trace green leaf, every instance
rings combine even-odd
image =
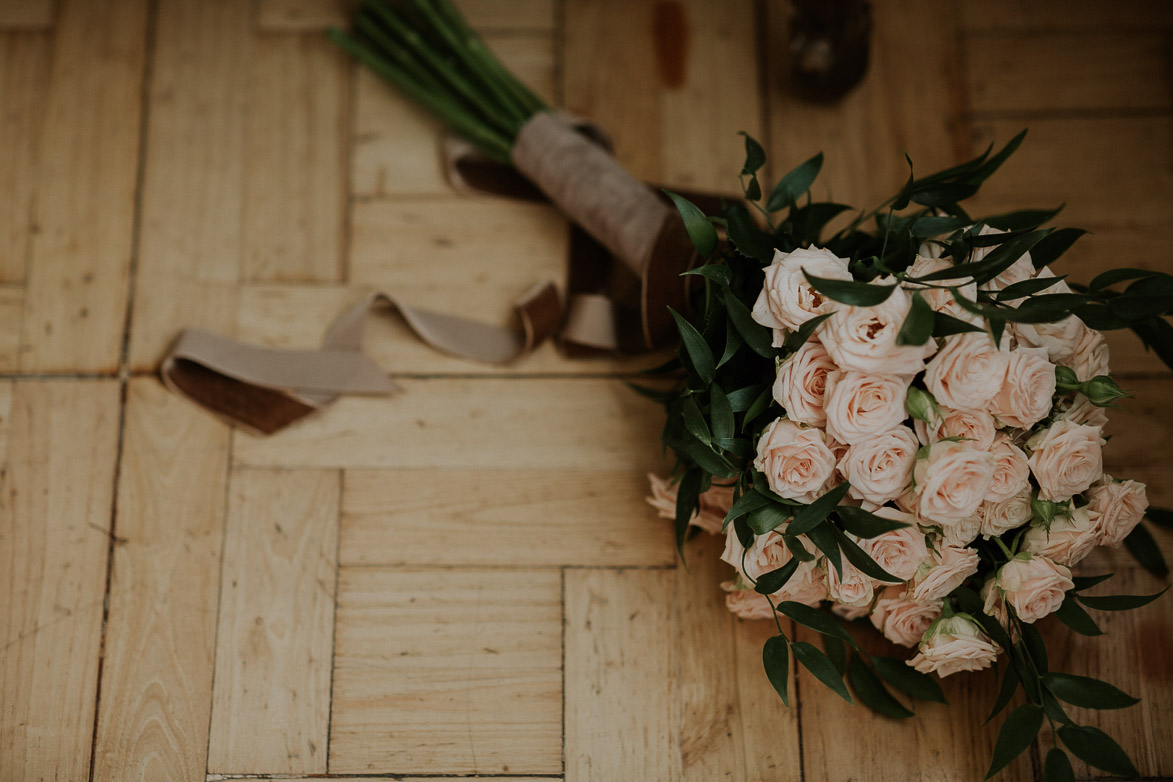
[[[910,200],[918,204],[929,207],[943,207],[952,205],[973,195],[978,191],[978,185],[961,182],[942,182],[915,186],[910,196]]]
[[[686,429],[695,437],[703,443],[707,445],[711,443],[712,437],[707,423],[697,404],[695,397],[690,396],[684,400],[682,407],[682,416]]]
[[[755,591],[764,595],[770,595],[782,589],[801,563],[793,558],[781,567],[762,575],[757,581],[754,586]]]
[[[806,279],[813,289],[835,301],[853,306],[868,307],[877,305],[885,301],[895,289],[896,285],[885,286],[856,281],[840,280],[815,277],[811,275],[803,269],[803,273]]]
[[[1056,285],[1066,279],[1066,275],[1042,277],[1024,280],[1011,284],[997,293],[996,298],[1000,302],[1017,300],[1040,292]]]
[[[785,342],[785,347],[788,352],[795,352],[801,348],[820,325],[834,314],[834,312],[829,312],[807,320],[800,325],[799,329],[788,336]]]
[[[686,319],[674,310],[669,308],[679,331],[684,349],[697,374],[705,385],[711,384],[715,370],[715,365],[712,351],[699,331]]]
[[[1094,291],[1101,290],[1122,282],[1159,276],[1157,271],[1126,267],[1108,270],[1094,277],[1088,285],[1088,289]]]
[[[1019,682],[1018,677],[1013,664],[1008,661],[1005,673],[1004,673],[1001,686],[995,703],[990,713],[983,724],[988,723],[1008,705],[1014,694],[1017,690]]]
[[[755,259],[764,265],[772,261],[775,248],[771,236],[760,229],[750,216],[745,204],[738,203],[726,207],[723,214],[727,221],[727,235],[735,250],[744,256]]]
[[[909,167],[909,176],[904,185],[894,199],[892,205],[892,209],[897,211],[905,209],[908,205],[910,200],[912,190],[916,182],[914,175],[914,166],[911,158],[906,151],[905,157]]]
[[[834,508],[842,501],[850,488],[850,483],[846,481],[818,498],[808,505],[801,507],[796,513],[788,530],[789,534],[796,535],[807,534],[817,525],[826,519]]]
[[[834,665],[841,676],[845,675],[847,670],[848,655],[847,646],[843,641],[836,637],[822,634],[821,639],[824,652]]]
[[[795,238],[802,242],[817,244],[821,234],[827,223],[843,212],[851,209],[847,205],[830,202],[814,202],[801,207],[794,207],[789,214],[788,220],[792,227]]]
[[[1137,525],[1129,535],[1125,537],[1124,542],[1127,549],[1144,568],[1155,575],[1162,577],[1168,575],[1169,569],[1157,543],[1142,523]]]
[[[799,641],[792,644],[792,650],[796,659],[809,671],[829,688],[838,694],[849,703],[853,702],[841,675],[831,660],[818,648],[808,643]]]
[[[749,513],[770,503],[770,499],[759,493],[750,491],[740,496],[733,504],[725,517],[725,525],[748,514]]]
[[[792,555],[800,561],[805,562],[814,561],[815,555],[806,549],[805,545],[797,538],[788,534],[784,534],[783,539]]]
[[[971,176],[967,177],[968,181],[980,183],[993,174],[1018,148],[1028,131],[1024,129],[1014,137],[997,153],[980,166]]]
[[[859,507],[847,506],[839,506],[834,511],[842,523],[844,529],[860,538],[870,539],[894,530],[909,527],[907,523],[880,517]]]
[[[1020,706],[1010,713],[1000,730],[995,746],[992,761],[985,778],[989,779],[1004,768],[1031,745],[1041,728],[1044,718],[1044,712],[1039,706],[1028,703]]]
[[[1062,256],[1079,238],[1087,233],[1084,229],[1066,228],[1057,230],[1038,242],[1031,250],[1032,262],[1036,269],[1052,263]]]
[[[753,320],[750,310],[746,306],[732,291],[725,291],[724,298],[729,320],[745,340],[746,344],[757,354],[767,358],[774,358],[777,354],[777,350],[772,345],[772,331]]]
[[[842,567],[841,554],[837,540],[831,529],[831,525],[825,522],[821,522],[806,533],[808,538],[827,558],[838,574],[842,576]]]
[[[699,506],[699,489],[702,475],[699,469],[693,468],[685,472],[677,489],[675,516],[675,536],[677,549],[683,559],[683,544],[692,516]]]
[[[1170,527],[1173,526],[1173,510],[1150,506],[1146,512],[1146,517],[1152,522],[1160,526]]]
[[[915,714],[904,706],[887,690],[873,671],[856,654],[848,665],[848,676],[852,687],[860,701],[875,711],[886,716],[899,719],[911,717]]]
[[[747,522],[757,535],[763,535],[775,529],[788,521],[793,515],[793,510],[788,506],[771,503],[750,512],[747,518]]]
[[[762,393],[763,389],[769,390],[770,386],[754,385],[737,389],[728,393],[727,398],[731,409],[734,413],[743,412],[749,409],[755,399]]]
[[[1074,774],[1070,760],[1064,752],[1057,747],[1053,747],[1047,754],[1044,769],[1044,782],[1074,782]]]
[[[924,345],[932,335],[935,317],[935,312],[919,292],[913,292],[911,296],[911,305],[909,313],[898,334],[896,341],[898,345]]]
[[[1077,576],[1073,577],[1073,591],[1080,592],[1089,589],[1111,578],[1114,574],[1109,573],[1095,576]]]
[[[759,142],[757,141],[745,131],[738,131],[745,139],[745,150],[746,154],[745,159],[741,173],[743,175],[753,175],[765,164],[766,160],[765,152]]]
[[[722,478],[732,478],[739,472],[722,456],[714,452],[712,448],[694,437],[691,433],[685,432],[681,440],[681,446],[689,458],[698,466],[712,476]]]
[[[944,313],[936,312],[934,320],[933,336],[939,338],[961,333],[974,332],[981,332],[986,331],[982,326],[968,322]]]
[[[1079,605],[1073,594],[1069,594],[1054,614],[1062,623],[1075,632],[1087,636],[1095,636],[1103,634],[1103,632],[1088,613]]]
[[[662,191],[672,200],[683,221],[687,233],[694,246],[701,256],[707,258],[713,253],[717,245],[718,238],[715,228],[701,210],[690,201],[668,190]]]
[[[895,577],[886,571],[844,533],[832,525],[831,530],[836,537],[843,553],[852,565],[867,575],[879,580],[891,583],[902,583],[906,580]]]
[[[858,649],[858,645],[849,633],[837,619],[821,610],[793,601],[784,601],[777,606],[777,610],[798,623],[824,635],[836,637]],[[798,562],[795,558],[790,562]]]
[[[1049,234],[1049,229],[1023,234],[1001,244],[979,261],[964,263],[916,278],[914,281],[928,282],[957,279],[974,278],[979,284],[995,277],[1008,268]]]
[[[1127,754],[1112,738],[1098,729],[1088,726],[1063,725],[1057,730],[1059,737],[1071,753],[1089,765],[1099,769],[1130,778],[1140,776]]]
[[[955,231],[968,225],[970,221],[965,218],[953,216],[936,216],[924,215],[914,221],[911,228],[912,237],[922,239],[940,236]]]
[[[1078,707],[1096,709],[1113,709],[1126,708],[1139,702],[1139,699],[1133,697],[1110,684],[1093,678],[1069,674],[1052,672],[1045,674],[1042,678],[1044,686],[1059,699]]]
[[[788,641],[784,636],[779,635],[767,639],[763,648],[763,664],[768,678],[774,688],[778,693],[785,705],[789,706],[788,692],[789,672],[789,660]]]
[[[1107,611],[1116,611],[1136,609],[1152,602],[1164,594],[1169,588],[1169,586],[1157,593],[1143,596],[1132,595],[1096,596],[1078,595],[1079,601],[1089,608]]]
[[[720,387],[713,384],[710,388],[710,417],[712,425],[711,430],[715,439],[726,439],[732,437],[734,433],[734,416],[728,399]]]
[[[732,279],[732,272],[728,265],[717,263],[709,263],[683,272],[680,276],[698,276],[705,277],[723,286],[728,286]]]
[[[1032,623],[1022,623],[1020,626],[1023,642],[1039,675],[1047,673],[1049,665],[1045,643],[1037,627]]]
[[[937,680],[908,666],[905,661],[887,657],[873,656],[871,661],[877,673],[894,688],[920,700],[945,704],[947,701]]]
[[[743,421],[747,423],[752,421],[768,409],[773,400],[771,388],[767,387],[758,397],[746,412]]]
[[[719,369],[727,363],[734,357],[744,344],[744,340],[736,329],[726,324],[725,328],[726,336],[726,341],[725,348],[719,360],[717,361],[716,368]]]
[[[1040,210],[1022,210],[993,216],[985,218],[981,221],[992,227],[1006,231],[1022,231],[1031,230],[1049,221],[1061,212],[1066,205],[1061,205],[1057,208]]]
[[[768,198],[766,208],[769,212],[773,212],[794,204],[800,196],[808,190],[820,171],[823,163],[823,154],[820,152],[785,175],[777,184]]]

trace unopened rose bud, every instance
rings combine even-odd
[[[928,392],[910,385],[907,392],[905,403],[905,409],[911,417],[931,424],[939,414],[938,406],[933,396]]]
[[[1082,384],[1081,390],[1094,405],[1101,407],[1112,406],[1115,400],[1133,396],[1119,387],[1109,376],[1099,375]]]
[[[1080,390],[1081,384],[1075,372],[1071,368],[1064,366],[1058,365],[1055,368],[1056,384],[1056,390],[1061,393],[1071,393]]]

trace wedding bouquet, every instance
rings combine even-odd
[[[932,677],[1005,665],[992,719],[1023,689],[1026,700],[1003,722],[988,775],[993,776],[1030,745],[1046,721],[1069,752],[1096,768],[1135,776],[1128,755],[1104,732],[1073,721],[1061,704],[1102,709],[1130,706],[1138,701],[1105,681],[1050,670],[1037,622],[1052,614],[1079,634],[1100,633],[1086,609],[1117,610],[1140,607],[1158,596],[1086,596],[1083,591],[1108,577],[1075,577],[1071,569],[1097,546],[1128,544],[1152,569],[1165,569],[1156,543],[1140,524],[1147,507],[1144,484],[1103,474],[1101,454],[1106,410],[1127,394],[1111,379],[1103,330],[1132,327],[1167,363],[1173,363],[1173,328],[1162,318],[1173,310],[1173,276],[1139,269],[1113,269],[1078,287],[1050,267],[1083,231],[1040,227],[1059,211],[1026,211],[974,219],[959,205],[1014,152],[1022,134],[998,151],[922,179],[911,176],[898,194],[825,239],[825,226],[849,207],[805,198],[823,162],[820,154],[786,175],[765,199],[757,175],[765,160],[761,147],[748,136],[741,179],[747,199],[709,217],[683,198],[674,199],[704,264],[686,273],[704,279],[689,316],[673,312],[681,342],[678,357],[653,372],[682,375],[671,392],[640,389],[663,402],[668,413],[662,440],[678,459],[672,478],[652,477],[651,505],[675,521],[678,546],[691,525],[726,538],[723,558],[734,570],[724,588],[729,609],[743,618],[773,618],[780,633],[766,642],[762,658],[768,679],[786,702],[790,656],[849,702],[851,693],[886,716],[912,716],[888,686],[918,699],[944,700]],[[863,653],[842,620],[865,620],[891,641],[912,650],[906,661]],[[822,634],[825,649],[786,637],[779,614]],[[1071,761],[1058,745],[1046,757],[1047,780],[1071,779]]]

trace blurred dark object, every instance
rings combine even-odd
[[[791,0],[789,51],[793,75],[792,84],[801,96],[814,102],[832,102],[841,98],[863,78],[868,66],[871,31],[871,6],[869,0]]]

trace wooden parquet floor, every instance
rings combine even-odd
[[[897,723],[848,706],[801,673],[788,711],[768,688],[759,658],[769,625],[736,621],[722,607],[717,541],[691,542],[688,571],[676,565],[669,527],[644,505],[644,472],[659,467],[659,410],[627,389],[622,378],[648,361],[567,360],[548,346],[513,369],[488,369],[430,352],[389,319],[371,323],[368,349],[406,388],[395,398],[352,398],[267,440],[237,432],[166,392],[152,373],[179,328],[196,325],[270,345],[312,347],[336,312],[375,286],[427,307],[505,322],[510,300],[541,275],[562,276],[566,225],[550,208],[456,195],[441,177],[438,124],[331,49],[321,31],[345,18],[346,0],[0,0],[0,782],[262,778],[666,780],[980,780],[997,730],[981,724],[993,698],[991,677],[946,681],[952,708],[922,707],[914,722]],[[793,98],[786,71],[786,5],[779,0],[465,0],[460,4],[502,57],[542,93],[610,129],[620,158],[641,177],[669,185],[735,191],[744,129],[765,143],[777,174],[821,149],[829,160],[817,192],[851,204],[877,201],[903,183],[907,150],[924,173],[1029,127],[1028,143],[980,197],[987,211],[1067,203],[1064,222],[1094,230],[1062,262],[1076,281],[1105,265],[1173,267],[1173,4],[1156,0],[876,0],[872,66],[864,84],[838,106],[816,107]],[[1144,699],[1140,707],[1099,717],[1148,777],[1173,779],[1173,599],[1103,620],[1110,638],[1089,641],[1049,626],[1054,666],[1102,676]],[[1137,397],[1113,417],[1109,470],[1148,481],[1154,504],[1173,505],[1173,377],[1128,334],[1112,338],[1115,370]],[[1116,569],[1120,592],[1161,586],[1121,554],[1097,562]],[[1038,751],[1031,751],[1000,779],[1041,779]],[[654,23],[668,15],[684,21],[671,36]]]

